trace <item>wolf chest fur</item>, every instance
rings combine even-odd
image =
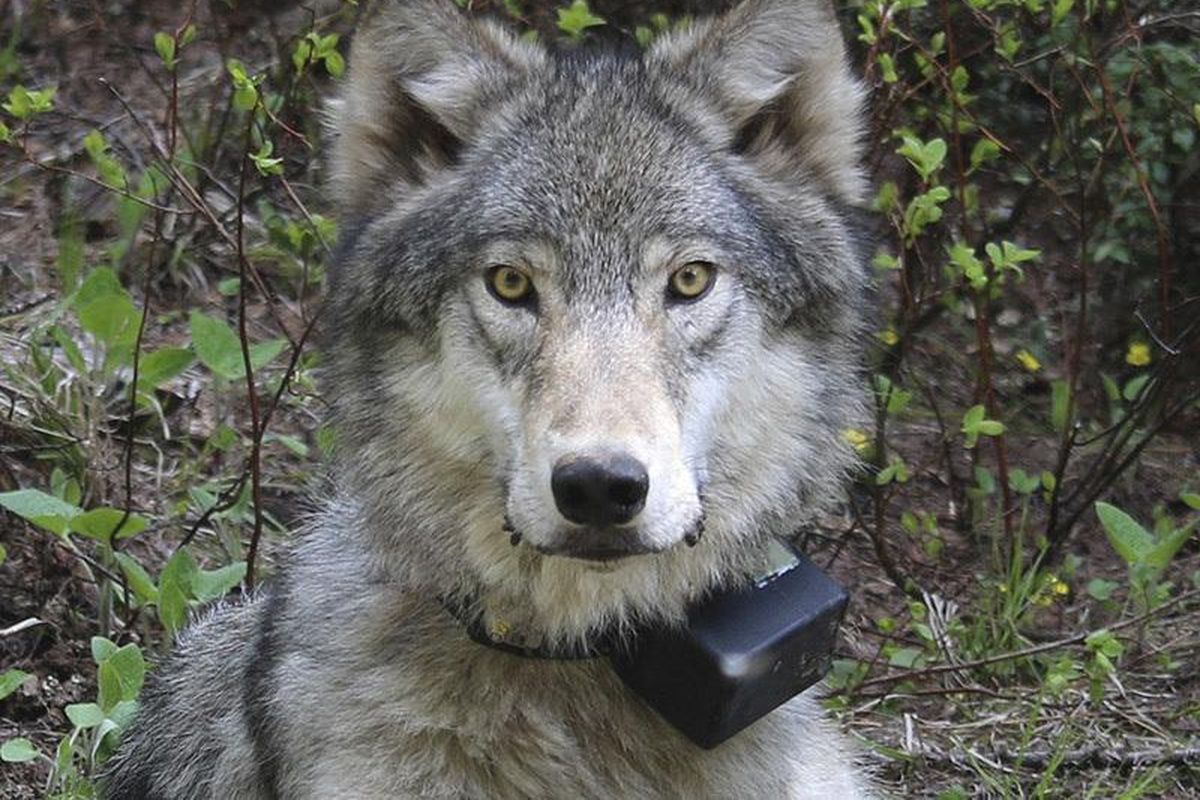
[[[789,534],[834,497],[852,458],[839,434],[858,410],[865,277],[849,213],[864,186],[857,164],[860,93],[826,0],[749,0],[726,14],[662,37],[646,50],[548,48],[461,13],[447,0],[379,2],[357,32],[344,92],[332,113],[331,194],[342,216],[342,242],[325,313],[327,376],[341,448],[328,497],[266,591],[247,603],[215,610],[193,624],[155,679],[106,779],[109,798],[858,797],[870,791],[848,748],[810,696],[800,696],[711,751],[693,745],[629,692],[604,661],[524,658],[473,642],[449,607],[470,609],[489,628],[543,653],[587,646],[597,638],[679,620],[691,602],[755,574],[772,539]]]

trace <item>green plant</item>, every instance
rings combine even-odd
[[[1113,548],[1127,565],[1131,595],[1140,610],[1151,609],[1168,599],[1174,586],[1172,582],[1162,580],[1163,574],[1181,548],[1193,535],[1198,520],[1178,527],[1166,514],[1159,516],[1152,530],[1148,530],[1121,509],[1103,502],[1096,502],[1095,507],[1096,513]]]

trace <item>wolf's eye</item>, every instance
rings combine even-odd
[[[487,274],[487,285],[492,294],[504,303],[515,304],[522,303],[531,297],[533,290],[532,280],[527,274],[513,267],[503,265],[492,267]]]
[[[684,301],[691,301],[696,300],[706,294],[714,282],[716,270],[712,264],[701,261],[694,261],[686,264],[673,272],[670,277],[668,285],[668,294],[674,299]]]

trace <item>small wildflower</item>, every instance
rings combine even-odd
[[[876,334],[880,341],[881,341],[888,346],[894,346],[900,341],[900,337],[893,328],[890,327]]]
[[[1070,590],[1068,584],[1063,581],[1056,579],[1052,584],[1052,589],[1055,595],[1062,596],[1066,596]]]
[[[1125,362],[1133,366],[1147,366],[1151,361],[1150,349],[1148,345],[1142,342],[1136,342],[1130,345],[1125,357]]]
[[[1031,373],[1036,372],[1041,369],[1041,362],[1031,353],[1027,350],[1023,349],[1016,352],[1016,358],[1025,369]]]
[[[857,450],[861,451],[867,448],[870,443],[869,437],[863,431],[853,428],[847,428],[842,433],[842,438]]]

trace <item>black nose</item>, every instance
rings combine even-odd
[[[611,456],[591,457],[566,456],[554,466],[551,478],[552,490],[558,510],[567,519],[575,523],[599,526],[629,522],[644,508],[649,484],[649,476],[643,464],[629,455],[620,454]]]

